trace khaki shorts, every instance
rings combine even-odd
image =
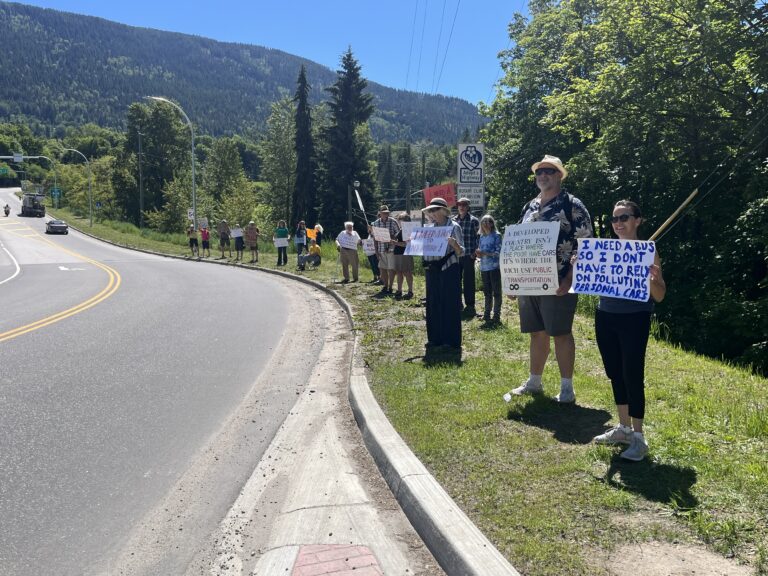
[[[395,266],[394,259],[395,259],[394,254],[390,252],[384,253],[377,253],[378,258],[379,268],[383,270],[394,270]]]
[[[394,270],[398,272],[411,272],[414,270],[413,257],[404,255],[394,255]]]
[[[544,331],[550,336],[560,336],[570,334],[572,330],[572,326],[579,295],[570,293],[563,296],[519,296],[518,300],[521,332],[528,333]]]

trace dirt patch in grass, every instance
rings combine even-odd
[[[736,564],[735,562],[721,557],[701,547],[688,544],[675,544],[663,542],[644,542],[621,545],[602,563],[605,569],[610,575],[641,574],[645,576],[748,576],[752,573],[749,567]]]

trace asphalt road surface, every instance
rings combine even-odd
[[[0,217],[0,573],[4,576],[39,574],[75,575],[112,573],[113,562],[125,553],[137,527],[161,505],[182,477],[196,476],[198,482],[218,487],[206,493],[206,502],[196,510],[194,520],[165,529],[185,533],[175,562],[185,567],[197,546],[226,513],[306,383],[322,341],[323,322],[316,317],[308,330],[310,313],[304,290],[279,278],[235,268],[165,258],[111,247],[73,231],[67,236],[46,236],[43,218],[20,218],[19,201],[7,190],[0,190],[0,206],[8,202],[13,209],[10,218]],[[195,467],[199,457],[215,444],[225,426],[229,438],[248,438],[247,444],[232,447],[227,466]],[[290,331],[303,352],[282,368],[279,381],[260,377],[265,364],[274,360],[282,337]],[[250,417],[237,419],[247,402]]]

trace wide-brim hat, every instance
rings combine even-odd
[[[381,213],[385,213],[389,214],[390,212],[390,211],[387,205],[381,205],[379,208],[378,212]]]
[[[457,200],[457,205],[464,203],[465,203],[470,206],[471,206],[471,202],[469,198],[465,197],[462,197]]]
[[[449,208],[445,199],[440,197],[436,197],[431,200],[429,205],[427,205],[423,210],[422,208],[422,212],[428,212],[432,210],[441,209],[449,213],[450,213],[450,208]]]
[[[561,179],[563,180],[567,177],[568,173],[567,169],[564,166],[560,158],[550,155],[545,155],[541,161],[534,163],[531,167],[532,172],[535,172],[542,164],[547,164],[556,169],[561,173]]]

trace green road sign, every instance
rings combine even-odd
[[[51,191],[52,198],[53,197],[57,198],[61,196],[61,189],[59,188],[52,188]]]
[[[0,175],[4,175],[8,174],[8,168],[6,167],[0,167]]]

